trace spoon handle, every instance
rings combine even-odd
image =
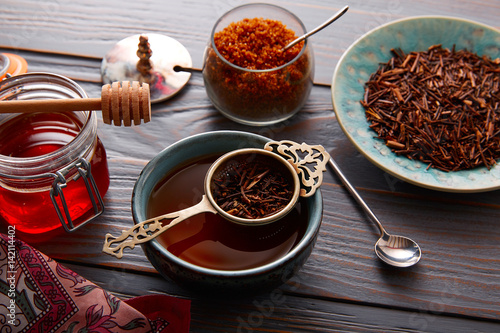
[[[378,227],[381,233],[385,234],[386,232],[382,225],[376,216],[355,189],[350,183],[344,175],[334,160],[330,156],[329,163],[330,167],[331,167],[344,185],[350,193],[362,208],[371,221],[375,223]]]
[[[105,238],[105,242],[102,251],[119,259],[122,258],[124,249],[128,247],[132,249],[137,245],[148,241],[156,237],[168,229],[190,217],[205,212],[217,213],[204,194],[201,202],[191,207],[175,212],[155,217],[137,224],[127,230],[123,230],[121,234],[116,237],[108,233]],[[173,219],[169,224],[164,225],[160,222],[166,219]]]
[[[284,51],[292,47],[303,40],[316,33],[323,29],[335,21],[343,15],[345,14],[349,8],[350,7],[346,5],[346,6],[336,13],[322,24],[291,42],[283,48],[283,52]]]

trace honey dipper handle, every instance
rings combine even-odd
[[[8,100],[0,101],[0,113],[20,113],[43,112],[56,112],[79,111],[84,110],[88,111],[95,110],[101,110],[101,98],[76,98],[74,99],[59,99],[37,100]]]
[[[140,124],[142,119],[145,123],[150,121],[151,115],[150,88],[147,83],[140,84],[138,81],[131,82],[126,81],[124,82],[115,82],[102,86],[101,94],[101,98],[48,99],[44,100],[4,100],[0,101],[0,113],[18,113],[51,112],[86,111],[102,110],[103,123],[119,126],[123,123],[126,126],[131,126],[132,122],[136,125]]]
[[[116,237],[108,233],[105,238],[105,242],[102,251],[119,259],[123,257],[123,252],[126,247],[133,249],[135,245],[143,243],[153,239],[168,229],[190,217],[205,212],[217,213],[216,211],[204,194],[201,202],[191,207],[175,212],[159,216],[142,222],[135,225],[130,229],[122,231],[121,235]],[[160,220],[173,219],[169,224],[163,225]]]

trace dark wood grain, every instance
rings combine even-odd
[[[19,2],[12,0],[3,0],[0,15],[0,45],[8,46],[12,48],[81,55],[101,59],[116,42],[131,35],[147,32],[164,34],[176,39],[186,47],[192,56],[194,68],[201,68],[204,48],[210,36],[211,30],[217,19],[229,10],[248,1],[173,1],[175,0],[142,2],[127,0],[100,1],[94,0],[67,1],[47,0],[30,0]],[[335,66],[343,52],[358,38],[379,25],[410,16],[425,15],[441,15],[461,17],[481,22],[499,28],[498,16],[500,9],[497,0],[483,0],[480,4],[466,0],[436,2],[431,0],[409,1],[394,0],[390,1],[339,1],[310,0],[306,2],[284,1],[262,1],[276,4],[293,12],[301,19],[309,31],[332,15],[347,4],[351,7],[348,13],[334,24],[311,38],[316,59],[316,83],[330,84]]]
[[[423,311],[432,304],[444,313],[498,319],[500,315],[500,281],[494,278],[500,273],[500,262],[498,258],[500,227],[497,221],[500,216],[499,191],[482,194],[449,197],[433,191],[424,191],[414,186],[399,186],[352,149],[336,123],[329,103],[330,93],[328,87],[315,87],[310,101],[301,113],[287,122],[286,127],[256,129],[235,124],[222,117],[210,104],[204,91],[200,74],[195,72],[186,90],[172,100],[153,108],[154,121],[137,127],[123,128],[99,124],[99,136],[107,149],[112,184],[105,200],[107,211],[98,221],[74,235],[59,237],[52,242],[38,245],[39,249],[54,258],[136,271],[155,272],[139,248],[129,252],[121,261],[101,253],[104,235],[109,232],[116,234],[132,225],[130,202],[133,186],[140,172],[147,162],[165,147],[186,136],[201,132],[221,129],[246,130],[280,139],[289,139],[323,144],[333,155],[390,232],[411,236],[419,242],[424,252],[422,262],[414,268],[399,270],[388,267],[376,258],[372,248],[378,236],[376,227],[372,225],[333,175],[327,173],[322,190],[325,208],[322,229],[312,256],[295,279],[302,285],[298,292],[305,297],[317,297],[380,304]],[[100,84],[79,81],[91,97],[100,93]],[[365,181],[362,175],[368,175],[373,181]]]
[[[400,308],[377,307],[372,304],[360,304],[356,302],[327,298],[316,295],[304,296],[300,291],[305,287],[295,278],[286,290],[277,289],[267,293],[248,298],[218,299],[190,295],[176,289],[174,284],[168,284],[159,276],[141,273],[131,273],[125,270],[110,270],[71,264],[65,265],[84,276],[92,276],[95,283],[123,298],[138,296],[148,293],[176,295],[190,299],[192,303],[192,316],[191,327],[193,332],[347,332],[469,332],[473,331],[484,332],[497,332],[498,324],[493,321],[478,320],[470,316],[459,318],[443,312],[439,305],[433,305],[427,308],[399,307]]]
[[[498,27],[499,1],[386,2],[375,1],[349,1],[350,12],[343,18],[313,38],[317,67],[316,84],[304,109],[293,118],[281,124],[260,128],[236,124],[220,115],[207,97],[200,72],[195,71],[186,88],[171,100],[153,106],[153,122],[136,127],[119,128],[98,123],[99,136],[106,148],[111,176],[111,185],[105,200],[107,210],[100,218],[77,233],[60,235],[47,242],[34,243],[37,248],[105,288],[124,297],[155,293],[165,293],[192,299],[192,332],[227,332],[250,331],[312,332],[499,332],[500,325],[500,191],[471,194],[442,193],[421,188],[398,180],[374,166],[355,149],[342,132],[332,109],[329,83],[335,66],[343,51],[358,37],[375,26],[406,16],[437,14],[464,17]],[[215,300],[196,294],[160,277],[139,248],[129,251],[121,261],[101,253],[104,235],[109,232],[116,234],[132,225],[130,201],[135,181],[148,161],[166,147],[190,135],[214,130],[236,130],[252,132],[274,138],[321,144],[330,152],[350,180],[390,232],[408,236],[418,241],[423,251],[422,262],[409,269],[395,269],[380,262],[372,251],[379,234],[333,174],[327,172],[322,189],[324,204],[323,224],[311,257],[293,279],[278,289],[249,298]],[[82,1],[71,2],[27,0],[23,2],[3,1],[0,13],[0,51],[16,52],[28,60],[30,71],[46,71],[61,74],[76,80],[92,98],[100,95],[100,65],[102,56],[118,39],[143,31],[165,33],[181,41],[191,51],[195,67],[201,66],[202,53],[213,23],[223,12],[243,2],[235,1],[192,1],[108,2]],[[345,4],[338,1],[313,1],[306,4],[297,1],[275,2],[298,14],[308,27],[312,27]],[[261,308],[275,296],[274,292],[285,298],[286,302],[274,302],[272,311]]]

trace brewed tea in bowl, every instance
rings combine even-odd
[[[312,251],[321,222],[322,212],[322,200],[320,191],[316,191],[311,197],[300,199],[295,208],[283,220],[262,226],[241,226],[225,221],[222,217],[208,213],[198,215],[175,226],[158,238],[142,244],[145,253],[155,268],[165,277],[187,287],[199,289],[236,290],[272,288],[286,281],[301,267]],[[203,180],[209,167],[217,157],[235,149],[263,147],[270,139],[254,134],[231,131],[220,131],[200,134],[182,140],[167,148],[149,162],[142,172],[134,188],[132,200],[132,210],[135,223],[143,221],[152,216],[190,206],[198,202],[203,194]]]

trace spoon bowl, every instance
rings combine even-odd
[[[328,162],[330,166],[353,197],[358,203],[372,222],[376,224],[380,231],[381,236],[375,245],[375,253],[381,260],[390,265],[397,267],[408,267],[418,263],[421,257],[421,251],[419,245],[412,240],[406,237],[388,234],[378,219],[361,197],[356,190],[350,183],[334,160],[331,157]]]
[[[384,231],[375,245],[375,252],[380,259],[390,265],[398,267],[408,267],[414,265],[420,260],[421,254],[420,247],[412,240],[403,236],[391,235]]]

